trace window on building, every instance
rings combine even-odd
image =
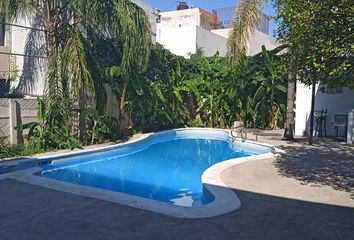
[[[0,18],[0,46],[5,46],[5,28],[4,19],[2,18]]]
[[[321,88],[322,93],[329,94],[339,94],[343,93],[343,87],[341,86],[333,87],[326,85],[322,85],[320,86]]]

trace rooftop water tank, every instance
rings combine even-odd
[[[186,2],[182,2],[178,1],[177,4],[177,10],[182,10],[189,9],[189,8]]]

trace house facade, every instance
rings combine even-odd
[[[173,53],[187,58],[192,54],[196,52],[198,48],[202,50],[205,56],[211,56],[218,52],[221,56],[225,56],[227,52],[227,42],[232,29],[233,28],[225,28],[216,11],[210,12],[200,8],[189,8],[188,7],[176,11],[160,12],[161,19],[157,26],[157,42],[161,44]],[[269,29],[269,19],[265,17],[262,23],[264,32],[256,29],[252,34],[248,46],[248,55],[254,55],[261,52],[261,46],[265,45],[267,49],[273,49],[278,46],[267,33]]]
[[[315,136],[319,135],[333,137],[340,137],[347,138],[348,142],[353,140],[353,119],[352,114],[354,107],[354,91],[348,88],[340,87],[335,89],[331,89],[317,83],[315,91],[315,108],[314,108],[316,115],[314,123]],[[312,87],[307,86],[297,81],[296,88],[296,101],[295,124],[295,136],[308,136],[310,131],[310,119],[312,95]],[[321,112],[325,115],[323,120],[317,119]]]

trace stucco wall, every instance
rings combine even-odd
[[[170,28],[186,27],[199,26],[201,25],[201,18],[200,16],[201,14],[198,8],[193,8],[195,9],[188,9],[184,10],[176,11],[161,12],[161,22],[156,26],[161,29]]]
[[[227,48],[227,39],[224,38],[207,30],[200,27],[194,26],[190,27],[164,28],[158,28],[158,36],[157,41],[173,53],[180,56],[187,57],[191,54],[195,53],[197,48],[201,48],[205,56],[210,56],[214,55],[218,50],[221,56],[223,56],[226,54]]]
[[[267,50],[271,50],[279,46],[279,44],[274,41],[270,36],[264,33],[257,30],[256,30],[252,33],[248,46],[248,56],[252,56],[262,51],[261,50],[262,45],[264,45],[265,46]],[[212,32],[221,36],[227,39],[230,35],[232,30],[233,29],[229,28],[227,29],[222,29],[212,30]]]
[[[227,39],[203,28],[197,26],[196,31],[196,45],[200,48],[201,48],[204,54],[204,56],[212,56],[218,51],[220,55],[221,56],[225,56],[227,52]]]
[[[350,109],[354,109],[354,91],[347,88],[343,88],[343,93],[330,94],[324,93],[320,90],[317,84],[316,90],[315,107],[315,111],[319,111],[327,109],[328,114],[326,127],[328,136],[335,136],[335,131],[333,125],[333,115],[342,114],[347,114]],[[298,82],[296,88],[297,86],[296,95],[296,106],[295,129],[295,135],[299,136],[303,136],[309,131],[311,104],[311,95],[312,93],[311,88],[304,85]],[[344,129],[340,127],[339,132],[340,135],[344,135]]]
[[[221,29],[217,29],[211,30],[211,32],[221,36],[227,39],[229,38],[230,34],[232,29],[228,28],[225,28]]]
[[[252,56],[262,51],[262,45],[264,45],[265,46],[267,50],[271,50],[279,46],[274,40],[272,40],[270,36],[264,33],[257,30],[255,30],[251,36],[250,39],[248,47],[248,55],[251,56]]]
[[[181,56],[188,57],[190,53],[195,53],[196,49],[196,29],[195,25],[190,27],[165,28],[158,28],[157,37],[157,41],[173,53]]]

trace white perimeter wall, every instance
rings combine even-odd
[[[317,85],[316,90],[315,111],[320,111],[323,109],[327,109],[328,114],[326,127],[327,129],[327,135],[334,136],[335,132],[333,126],[333,115],[340,114],[346,114],[352,109],[354,109],[354,91],[347,88],[343,88],[343,93],[331,94],[324,93],[318,89]],[[304,136],[309,130],[310,121],[311,101],[311,95],[312,93],[311,88],[304,85],[298,82],[296,86],[296,106],[295,129],[295,136]],[[344,129],[339,129],[339,134],[344,136]]]
[[[227,39],[223,37],[205,29],[197,26],[196,31],[196,43],[198,47],[202,49],[204,56],[213,56],[218,51],[220,56],[225,56],[227,52]]]
[[[250,39],[248,47],[248,56],[252,56],[262,51],[262,45],[264,45],[267,50],[271,50],[281,45],[272,40],[270,36],[264,33],[257,30],[255,30],[251,36]]]
[[[265,46],[267,50],[271,50],[281,45],[277,43],[270,37],[270,36],[264,33],[257,30],[256,30],[252,33],[248,46],[248,51],[247,56],[252,56],[262,51],[261,48],[263,44]],[[220,29],[210,31],[225,38],[229,38],[230,35],[232,30],[233,29],[230,28],[226,29]]]
[[[189,57],[189,53],[195,53],[196,49],[196,29],[195,25],[190,27],[170,28],[163,28],[157,29],[157,42],[164,46],[165,48],[169,50],[173,53],[185,57]]]
[[[227,39],[224,38],[200,27],[194,26],[186,26],[188,27],[166,28],[158,28],[157,41],[173,53],[185,57],[189,57],[189,55],[196,52],[197,47],[202,49],[205,56],[210,56],[214,55],[218,50],[221,56],[223,56],[226,54],[227,48]]]

